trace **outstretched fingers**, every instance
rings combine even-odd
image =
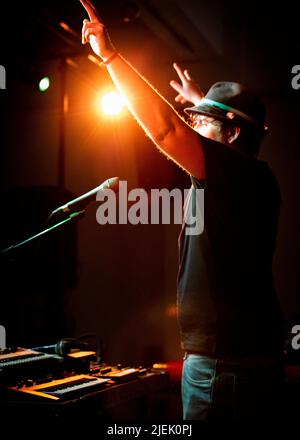
[[[177,74],[182,82],[182,83],[186,82],[187,79],[184,74],[183,70],[179,67],[177,63],[173,63],[173,66]]]
[[[173,66],[181,81],[184,83],[187,81],[193,81],[193,79],[190,74],[188,70],[189,69],[181,69],[181,68],[177,63],[173,63]]]
[[[101,22],[100,16],[99,15],[94,5],[88,0],[80,0],[81,3],[87,12],[90,20],[92,22]]]
[[[170,84],[172,88],[180,94],[182,93],[183,89],[182,85],[180,85],[177,81],[173,80],[169,82],[171,83]]]
[[[192,78],[189,73],[188,69],[185,69],[183,73],[184,73],[184,75],[188,81],[192,81]]]

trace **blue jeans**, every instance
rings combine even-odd
[[[280,417],[282,400],[281,396],[283,377],[281,368],[276,366],[270,366],[239,364],[227,362],[210,357],[196,354],[185,354],[182,377],[182,392],[183,420],[268,420],[275,417]]]

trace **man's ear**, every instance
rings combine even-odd
[[[228,132],[227,139],[228,144],[231,144],[237,139],[239,135],[241,130],[240,127],[235,126],[231,126],[233,127],[228,128]]]

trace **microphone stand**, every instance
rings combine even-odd
[[[81,211],[70,214],[69,217],[52,226],[25,240],[9,247],[1,251],[0,254],[2,256],[10,255],[11,252],[17,250],[23,246],[35,240],[40,238],[54,230],[68,223],[77,218],[81,217],[85,214],[85,210],[81,210]]]

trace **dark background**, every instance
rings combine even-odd
[[[0,64],[6,67],[8,89],[0,91],[1,121],[1,249],[18,242],[43,229],[52,209],[98,185],[109,177],[116,176],[128,181],[129,187],[158,188],[189,187],[189,178],[159,153],[126,110],[119,118],[109,118],[96,112],[95,99],[98,94],[110,89],[112,84],[105,69],[99,68],[87,59],[90,49],[81,45],[80,32],[85,13],[79,2],[74,0],[56,2],[48,0],[12,3],[1,10]],[[0,323],[6,326],[8,343],[26,346],[52,343],[63,337],[80,337],[89,333],[101,345],[104,359],[113,362],[148,363],[180,358],[181,354],[178,329],[174,309],[176,302],[177,247],[178,225],[115,225],[99,226],[95,218],[97,203],[90,203],[84,218],[33,244],[25,247],[11,258],[2,258]],[[217,80],[233,80],[242,82],[261,95],[267,107],[270,131],[263,144],[261,159],[267,160],[277,177],[282,195],[282,206],[276,255],[274,261],[274,275],[287,329],[300,313],[299,286],[299,211],[298,207],[299,163],[299,116],[300,90],[294,90],[291,85],[293,66],[300,63],[296,2],[276,5],[272,2],[202,1],[98,1],[96,3],[108,27],[115,46],[181,113],[183,108],[174,103],[175,94],[168,81],[177,78],[172,66],[173,60],[187,68],[205,91]],[[66,69],[69,104],[64,137],[65,145],[64,186],[58,181],[59,159],[62,60],[71,60]],[[50,88],[44,95],[37,90],[38,79],[47,72],[53,81]],[[77,35],[66,31],[58,24],[63,20]]]

